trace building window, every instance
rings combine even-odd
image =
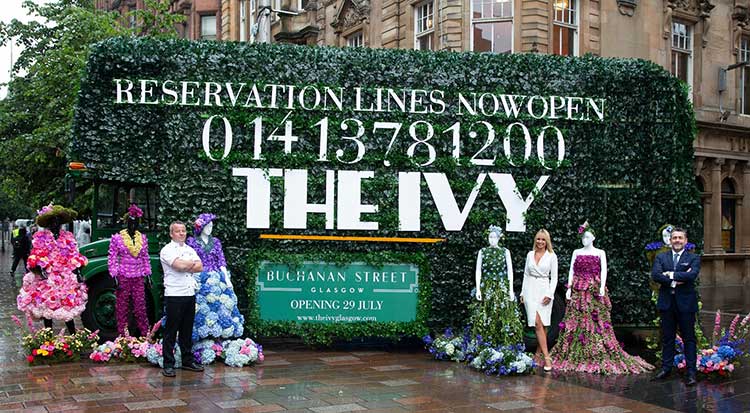
[[[348,47],[363,47],[364,45],[364,41],[363,32],[360,30],[346,37],[346,42]]]
[[[750,69],[746,66],[741,69],[740,89],[741,109],[741,114],[750,114]],[[739,61],[744,62],[750,60],[750,37],[743,36],[741,40]]]
[[[215,15],[206,15],[201,17],[201,40],[216,40],[217,36],[216,35],[217,32],[216,27],[217,20]]]
[[[242,42],[247,41],[247,31],[248,33],[247,26],[248,22],[247,15],[246,2],[243,0],[241,0],[239,6],[239,15],[240,13],[239,20],[239,40]]]
[[[671,73],[681,80],[687,83],[692,87],[692,28],[686,24],[681,22],[676,21],[672,23],[672,54]]]
[[[568,56],[578,56],[578,0],[555,0],[554,5],[553,42],[553,54]]]
[[[248,41],[253,43],[255,37],[253,33],[253,27],[255,23],[255,0],[241,0],[239,10],[239,39],[242,43]]]
[[[513,0],[472,0],[471,6],[472,24],[471,39],[472,37],[472,50],[477,52],[512,53],[513,30]]]
[[[735,252],[735,236],[736,208],[737,196],[733,182],[729,178],[725,178],[722,182],[721,189],[721,211],[722,215],[721,224],[722,244],[724,251],[730,253]]]
[[[433,1],[429,1],[415,6],[415,49],[420,50],[433,50],[434,18]]]

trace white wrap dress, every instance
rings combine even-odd
[[[521,294],[523,298],[527,316],[527,325],[531,327],[535,326],[536,316],[538,312],[544,326],[549,326],[551,317],[552,307],[552,301],[546,305],[542,305],[543,297],[548,297],[554,301],[554,294],[558,280],[558,260],[556,254],[553,252],[546,251],[537,264],[534,259],[534,251],[532,250],[527,254],[524,272]]]

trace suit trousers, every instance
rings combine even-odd
[[[670,371],[674,365],[675,347],[676,334],[678,326],[683,341],[686,364],[689,373],[696,374],[697,346],[696,341],[695,330],[696,312],[680,312],[677,306],[675,295],[671,293],[670,298],[671,302],[670,309],[665,311],[660,311],[662,334],[662,370],[666,371]]]
[[[195,314],[195,296],[165,296],[166,318],[166,323],[162,348],[163,352],[163,368],[174,367],[175,363],[174,352],[173,354],[176,337],[179,332],[179,343],[182,359],[182,365],[190,365],[194,363],[194,358],[192,352],[192,332]]]

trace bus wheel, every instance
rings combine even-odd
[[[115,286],[114,281],[106,272],[95,276],[87,281],[88,289],[88,300],[86,308],[81,315],[81,319],[85,327],[92,331],[99,330],[100,341],[114,340],[117,336],[116,307]]]

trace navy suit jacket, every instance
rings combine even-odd
[[[695,289],[695,283],[700,271],[700,257],[696,255],[683,250],[675,269],[673,263],[673,253],[670,249],[669,251],[657,255],[652,271],[651,278],[656,282],[660,284],[657,306],[658,310],[665,311],[672,310],[672,303],[671,296],[674,291],[675,300],[678,312],[698,312],[698,306],[697,295]],[[662,274],[662,272],[674,271],[674,281],[683,282],[672,289],[671,284],[672,280]]]

